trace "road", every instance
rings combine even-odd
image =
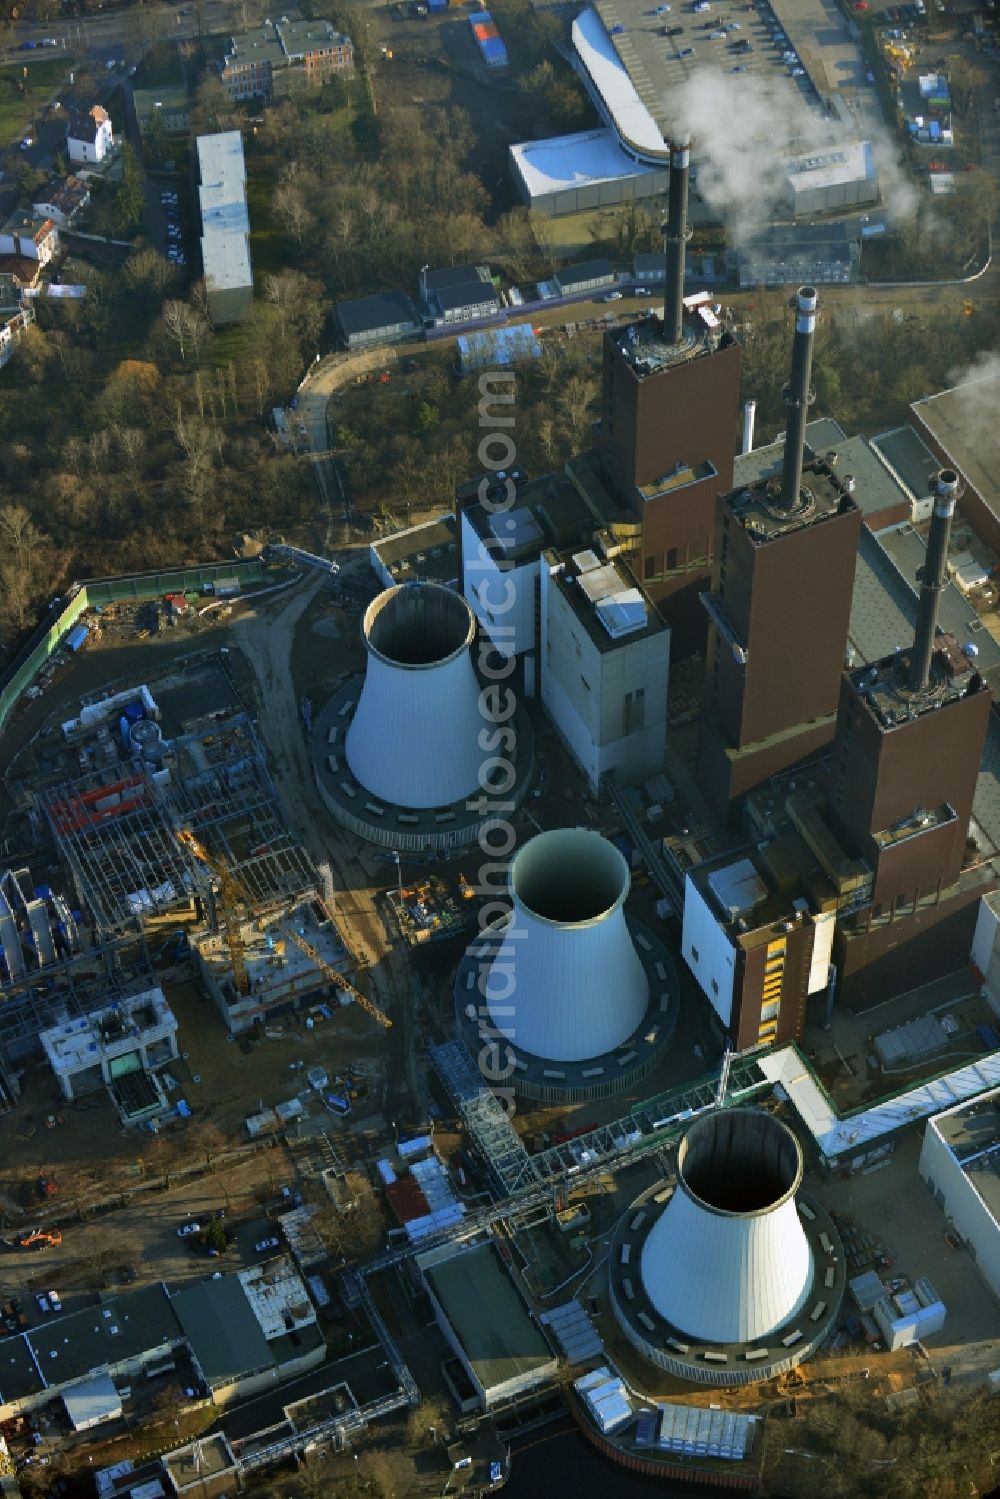
[[[138,1282],[164,1280],[171,1283],[201,1278],[215,1267],[207,1258],[192,1253],[176,1231],[185,1221],[205,1221],[215,1209],[227,1207],[230,1218],[252,1209],[256,1202],[254,1189],[269,1179],[268,1170],[292,1177],[293,1171],[283,1153],[267,1152],[212,1175],[186,1182],[165,1192],[140,1192],[129,1205],[84,1224],[66,1224],[61,1246],[37,1251],[15,1248],[0,1248],[0,1297],[19,1296],[31,1323],[42,1321],[27,1285],[40,1280],[60,1290],[65,1311],[72,1311],[94,1302],[93,1294],[72,1291],[72,1267],[88,1258],[88,1244],[112,1236],[122,1244],[122,1261],[135,1265]],[[257,1212],[250,1233],[240,1233],[239,1248],[241,1263],[255,1262],[251,1240],[265,1225]],[[223,1262],[230,1269],[237,1263],[234,1251]],[[64,1273],[70,1271],[71,1280],[64,1285]]]

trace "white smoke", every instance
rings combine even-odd
[[[998,409],[1000,411],[1000,352],[983,350],[970,365],[948,371],[947,387],[958,385],[964,386],[962,404],[962,425],[973,451],[980,449],[985,453],[995,448]]]
[[[872,121],[853,131],[839,120],[806,106],[797,90],[782,76],[733,75],[702,67],[681,88],[671,91],[664,101],[663,118],[667,138],[686,132],[691,136],[692,163],[697,169],[696,188],[712,213],[726,225],[732,241],[744,243],[769,224],[791,216],[786,162],[795,155],[828,152],[859,138],[868,139],[879,175],[883,203],[892,219],[909,218],[915,210],[918,196],[900,172],[892,142],[885,130]]]

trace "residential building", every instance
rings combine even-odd
[[[67,124],[67,150],[70,162],[84,164],[101,164],[113,147],[113,134],[111,120],[106,110],[100,105],[95,104],[89,108],[77,107],[70,109]]]
[[[236,101],[251,98],[269,99],[297,88],[317,87],[335,74],[353,72],[353,45],[348,37],[337,32],[326,19],[306,20],[297,12],[274,22],[267,20],[260,26],[231,37],[226,44],[219,75],[231,98]]]
[[[31,300],[22,300],[20,286],[10,274],[1,274],[0,279],[0,368],[4,367],[11,359],[16,345],[26,330],[35,320],[34,306]]]
[[[176,83],[145,89],[134,89],[132,95],[136,121],[141,134],[145,134],[154,128],[161,129],[167,134],[186,134],[191,128],[191,102],[187,87],[181,80]]]
[[[420,318],[409,297],[401,290],[393,289],[388,291],[361,298],[337,302],[335,309],[335,316],[344,345],[351,350],[397,341],[415,336],[421,329]]]
[[[201,252],[211,320],[218,326],[238,322],[250,312],[253,298],[253,278],[249,247],[250,231],[246,192],[246,176],[241,132],[235,130],[196,138],[199,179],[198,197],[201,226]]]
[[[57,180],[47,185],[39,198],[32,205],[33,214],[50,220],[60,229],[68,227],[90,202],[90,192],[85,182],[71,174],[61,181]]]
[[[40,267],[47,265],[59,249],[59,233],[57,225],[51,218],[24,210],[17,210],[8,219],[0,231],[0,256],[7,255],[37,261]]]

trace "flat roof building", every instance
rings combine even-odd
[[[509,149],[510,169],[523,201],[532,212],[548,217],[557,217],[656,197],[666,192],[668,175],[666,164],[656,167],[639,163],[623,149],[614,130],[606,128],[512,145]]]
[[[485,1409],[501,1405],[554,1378],[558,1361],[525,1307],[492,1239],[484,1243],[459,1246],[450,1243],[416,1257],[441,1329],[465,1368]]]
[[[806,218],[868,205],[878,201],[880,191],[870,143],[853,141],[840,143],[828,150],[815,151],[790,158],[786,163],[787,190],[790,209],[794,218]]]
[[[402,290],[393,289],[366,297],[341,301],[336,304],[334,315],[344,345],[350,350],[388,343],[415,336],[421,329],[420,318],[411,300]]]
[[[978,1271],[995,1295],[1000,1297],[1000,1087],[930,1118],[926,1126],[918,1166],[919,1173],[941,1208],[945,1219],[962,1239]]]
[[[211,319],[217,325],[238,322],[250,312],[253,296],[253,281],[249,245],[250,230],[246,193],[246,175],[241,132],[235,130],[197,138],[199,208],[201,225],[201,251]]]
[[[369,545],[369,557],[372,568],[382,587],[388,588],[397,584],[420,581],[440,583],[451,588],[459,587],[455,516],[449,513],[383,537]]]
[[[65,1098],[70,1100],[134,1072],[152,1070],[164,1066],[178,1056],[177,1021],[161,990],[157,987],[121,1000],[115,1000],[102,1010],[71,1020],[42,1032],[39,1039]]]
[[[912,403],[911,412],[918,431],[941,462],[956,469],[965,479],[965,489],[959,503],[959,511],[971,524],[981,539],[1000,555],[1000,429],[995,418],[1000,406],[1000,374],[987,374]]]
[[[322,84],[333,74],[353,71],[353,46],[349,38],[335,30],[328,20],[320,18],[306,20],[296,11],[275,22],[266,19],[259,27],[231,36],[226,43],[219,75],[231,98],[237,100],[259,97],[267,99]]]

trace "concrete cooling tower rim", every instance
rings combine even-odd
[[[793,1132],[775,1118],[754,1110],[729,1110],[710,1114],[692,1124],[677,1148],[677,1185],[700,1207],[712,1214],[728,1218],[755,1217],[780,1210],[799,1190],[803,1175],[802,1150]],[[718,1128],[723,1121],[731,1125],[739,1121],[744,1127],[742,1131]]]
[[[487,927],[465,952],[457,970],[453,991],[457,1031],[477,1066],[487,1047],[491,1065],[508,1071],[502,1085],[512,1087],[518,1096],[535,1101],[565,1104],[598,1100],[626,1090],[658,1064],[673,1038],[679,1012],[680,982],[672,957],[656,934],[637,920],[624,918],[649,985],[649,997],[645,1017],[633,1033],[616,1050],[578,1062],[554,1061],[531,1054],[495,1031],[482,987],[509,923],[505,917]]]
[[[549,831],[543,837],[533,838],[516,853],[509,867],[509,882],[512,897],[538,920],[561,928],[582,926],[602,920],[624,903],[630,889],[630,876],[627,863],[619,850],[600,835],[587,829],[574,828]]]
[[[819,1350],[834,1334],[847,1283],[846,1257],[835,1221],[817,1200],[801,1191],[802,1167],[799,1143],[788,1128],[760,1110],[713,1111],[689,1126],[678,1150],[676,1182],[660,1181],[634,1200],[615,1232],[609,1258],[609,1291],[614,1316],[632,1345],[649,1364],[689,1382],[711,1386],[733,1386],[761,1382],[791,1368]],[[801,1305],[765,1337],[749,1343],[704,1343],[667,1320],[649,1298],[642,1279],[643,1250],[676,1191],[682,1192],[703,1210],[731,1219],[767,1215],[794,1200],[799,1222],[811,1252],[814,1271],[808,1293]],[[714,1128],[715,1120],[738,1115],[761,1121],[776,1172],[750,1173],[750,1181],[736,1187],[735,1203],[744,1197],[743,1206],[725,1206],[731,1196],[723,1166],[746,1170],[745,1162],[720,1160],[720,1131]]]
[[[398,585],[380,593],[366,609],[362,623],[362,636],[367,651],[390,666],[416,671],[434,669],[454,659],[470,648],[476,637],[477,623],[472,610],[460,595],[440,585],[424,583],[418,586]]]

